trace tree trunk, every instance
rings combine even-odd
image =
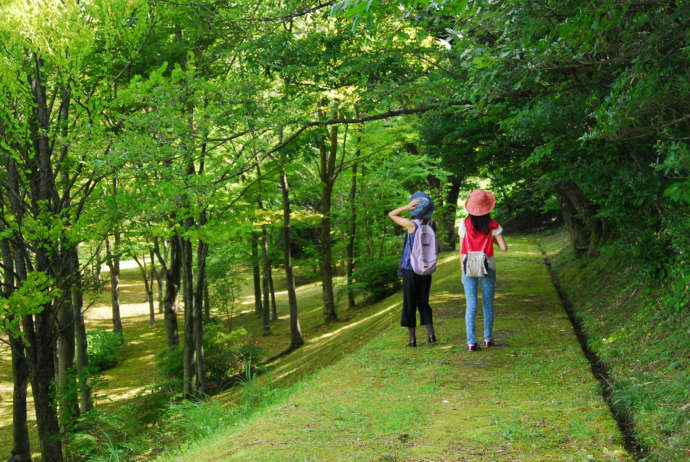
[[[287,283],[287,288],[289,303],[290,327],[291,337],[290,350],[294,349],[304,344],[304,339],[300,327],[295,283],[291,257],[290,201],[289,196],[289,185],[286,173],[283,169],[281,173],[281,185],[284,217],[283,226],[284,254],[284,260]]]
[[[179,237],[176,234],[169,239],[170,257],[167,263],[163,256],[157,238],[154,243],[156,254],[161,264],[163,273],[165,277],[164,316],[166,331],[166,338],[168,349],[171,350],[179,345],[179,339],[177,317],[177,298],[179,291],[181,272]]]
[[[158,310],[159,314],[163,314],[165,312],[163,279],[162,276],[162,269],[158,268],[155,263],[155,251],[151,249],[150,253],[150,257],[152,266],[152,273],[156,280],[157,285],[158,301]]]
[[[187,238],[180,237],[180,243],[182,267],[183,296],[184,314],[184,344],[183,367],[183,391],[185,399],[194,396],[193,382],[194,370],[194,353],[195,349],[194,328],[194,318],[195,314],[194,305],[194,282],[192,248],[191,243]]]
[[[83,296],[81,280],[81,275],[78,258],[78,248],[74,247],[71,255],[72,273],[76,279],[71,290],[72,307],[75,327],[76,349],[77,374],[79,382],[80,404],[80,412],[84,413],[90,411],[93,407],[93,402],[92,393],[88,371],[88,349],[86,332],[83,315]]]
[[[555,184],[554,189],[560,207],[564,222],[569,233],[573,247],[574,255],[577,257],[583,254],[587,247],[587,238],[584,226],[578,215],[577,210],[570,200],[565,191],[566,186],[562,184]]]
[[[58,356],[57,385],[61,426],[64,431],[70,431],[79,414],[77,384],[74,372],[75,348],[75,321],[71,297],[72,283],[68,274],[63,274],[61,279],[67,283],[62,286],[63,294],[58,300]],[[66,271],[72,270],[71,259]],[[70,258],[72,252],[68,250]]]
[[[336,178],[336,166],[338,135],[338,126],[332,126],[330,133],[330,146],[326,146],[325,139],[322,139],[320,147],[320,177],[322,185],[322,191],[320,203],[320,210],[322,214],[320,241],[320,258],[322,277],[323,308],[324,322],[329,323],[337,320],[334,299],[332,263],[331,224],[331,205],[333,188]]]
[[[204,318],[205,321],[210,321],[210,307],[209,284],[208,279],[206,276],[204,279],[203,296]]]
[[[251,237],[252,259],[254,286],[255,308],[255,313],[257,316],[261,316],[263,312],[261,294],[261,275],[259,255],[259,242],[258,233],[252,231]]]
[[[40,441],[42,460],[49,462],[63,462],[61,441],[57,437],[60,431],[57,415],[52,398],[52,382],[55,377],[56,323],[56,306],[51,302],[47,302],[36,316],[35,325],[26,327],[35,328],[35,332],[28,332],[29,340],[33,341],[32,374],[31,380]],[[36,156],[37,174],[34,175],[35,184],[33,190],[32,202],[35,210],[47,209],[48,213],[54,213],[53,206],[58,202],[55,188],[49,141],[50,125],[48,105],[45,87],[41,79],[42,61],[36,54],[34,58],[35,72],[30,79],[35,100],[34,115],[30,122]],[[58,276],[51,272],[59,261],[59,257],[50,252],[53,247],[50,242],[38,240],[35,253],[37,271],[41,271],[54,276]]]
[[[321,231],[320,238],[321,244],[320,248],[321,258],[322,290],[324,306],[323,310],[324,320],[327,323],[337,320],[337,316],[334,301],[332,257],[331,230],[331,217],[330,219],[331,206],[332,184],[328,184],[323,186],[322,201],[322,207],[321,211],[323,215],[321,226]]]
[[[460,186],[462,182],[462,177],[456,176],[451,179],[451,184],[448,190],[446,198],[446,202],[442,219],[445,230],[445,250],[455,250],[458,239],[455,226],[455,221],[457,209],[457,203],[459,195]]]
[[[263,335],[266,336],[271,335],[270,322],[270,259],[268,251],[268,235],[266,225],[262,225],[262,234],[261,243],[263,258],[263,314],[262,318],[263,324]]]
[[[277,312],[277,308],[275,296],[274,284],[272,274],[272,269],[270,264],[268,270],[269,284],[271,304],[272,313],[271,318],[272,321],[276,321],[278,318]]]
[[[197,278],[194,305],[195,311],[194,326],[195,348],[196,380],[196,387],[199,394],[205,394],[207,389],[206,381],[205,360],[203,346],[203,329],[204,307],[204,293],[207,286],[206,267],[206,261],[208,253],[208,245],[200,240],[198,244],[197,253]],[[206,217],[205,212],[202,212],[199,223],[202,227],[206,222]]]
[[[114,332],[122,333],[123,330],[121,320],[119,298],[119,286],[120,264],[120,258],[118,254],[120,237],[117,227],[114,235],[115,241],[112,250],[110,246],[109,238],[106,238],[107,262],[110,271],[111,287],[112,317]]]
[[[151,263],[147,267],[146,260],[146,254],[142,255],[142,259],[140,262],[135,253],[133,257],[139,268],[143,279],[147,296],[147,300],[149,307],[149,322],[151,326],[155,325],[155,311],[153,295],[154,276],[153,275],[153,259],[151,259]]]
[[[356,198],[357,176],[358,163],[356,161],[352,168],[352,181],[350,193],[350,200],[349,204],[351,213],[350,214],[349,232],[347,248],[347,282],[348,304],[349,309],[355,309],[355,301],[354,292],[352,288],[353,280],[353,274],[355,263],[355,246],[356,224],[357,216],[356,212],[357,208],[355,205]],[[360,152],[358,148],[356,155],[358,157]],[[361,138],[361,136],[358,140],[358,145]]]
[[[30,370],[30,366],[25,355],[23,340],[17,335],[10,331],[9,339],[12,361],[13,383],[13,402],[12,407],[13,417],[12,421],[13,429],[13,448],[8,462],[31,462],[30,442],[27,419],[27,388]],[[13,293],[15,282],[13,256],[9,241],[3,238],[0,242],[0,251],[2,255],[4,270],[4,275],[2,295],[7,298]],[[0,231],[5,231],[4,226],[0,225]],[[14,315],[10,315],[10,321],[14,321]]]

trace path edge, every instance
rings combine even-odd
[[[626,412],[615,405],[612,398],[613,388],[607,366],[603,363],[597,354],[588,347],[588,338],[584,330],[581,319],[576,315],[574,307],[568,298],[559,281],[558,276],[553,268],[546,252],[539,246],[543,259],[562,304],[566,312],[582,350],[590,365],[592,373],[601,385],[602,395],[623,436],[623,443],[625,448],[635,461],[641,461],[650,452],[635,436],[634,424],[631,418]]]

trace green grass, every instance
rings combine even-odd
[[[541,244],[551,257],[561,285],[569,298],[588,338],[588,346],[608,368],[612,391],[611,400],[614,406],[632,422],[636,438],[649,451],[644,460],[655,461],[685,461],[690,455],[690,367],[690,318],[688,314],[689,291],[687,279],[683,280],[682,268],[678,268],[675,275],[662,286],[610,249],[604,249],[599,257],[589,260],[574,260],[565,232],[560,232],[542,237]]]
[[[269,365],[270,374],[260,377],[250,386],[275,391],[253,414],[221,422],[205,437],[187,441],[179,450],[172,446],[162,460],[226,461],[331,460],[628,460],[619,430],[599,392],[598,382],[593,378],[536,248],[527,238],[510,239],[511,252],[497,256],[499,273],[495,333],[499,346],[476,353],[464,352],[464,305],[456,255],[445,255],[433,282],[431,299],[440,344],[413,349],[405,348],[406,334],[398,325],[400,298],[399,293],[370,308],[369,321],[344,326],[328,337],[343,345],[320,346],[331,351],[330,358],[343,357],[338,361],[288,388],[280,388],[281,371],[293,370],[314,356],[307,347]],[[360,337],[364,347],[343,355],[344,349]],[[241,394],[235,392],[236,404],[241,402]],[[353,329],[363,329],[359,335]]]

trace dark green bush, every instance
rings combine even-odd
[[[254,369],[259,363],[262,352],[260,348],[248,343],[246,330],[242,328],[224,332],[222,323],[216,322],[205,323],[203,336],[204,352],[204,364],[207,376],[207,392],[212,393],[223,389],[238,381],[248,367]],[[163,349],[157,355],[155,361],[156,365],[163,376],[171,381],[168,386],[181,387],[183,374],[183,347],[177,347],[173,350]]]
[[[395,255],[363,263],[357,265],[353,273],[353,278],[354,282],[353,287],[356,295],[364,295],[366,302],[374,302],[382,299],[396,292],[401,286],[401,281],[397,274],[400,258],[399,256]]]
[[[115,366],[121,361],[125,344],[124,339],[121,333],[114,332],[99,328],[100,329],[87,330],[89,369],[93,372],[98,372],[106,370]]]

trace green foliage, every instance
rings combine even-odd
[[[49,302],[55,297],[59,296],[60,291],[55,286],[55,281],[44,272],[38,271],[31,271],[22,285],[7,298],[0,296],[0,331],[10,333],[24,338],[24,333],[19,328],[20,321],[22,316],[36,314],[40,313]]]
[[[242,328],[227,331],[220,322],[205,323],[203,339],[208,392],[213,393],[225,389],[231,385],[237,383],[247,372],[256,368],[263,353],[261,349],[250,343],[246,329]],[[183,347],[177,347],[171,350],[164,348],[156,356],[155,363],[165,380],[171,380],[166,383],[174,389],[179,391],[182,385],[183,369]]]
[[[397,274],[400,257],[399,256],[390,256],[379,259],[369,261],[356,266],[353,274],[354,283],[352,287],[356,294],[364,295],[366,302],[372,303],[382,299],[397,291],[401,286],[400,278]]]
[[[119,333],[101,328],[87,330],[88,355],[89,361],[89,369],[94,372],[104,371],[115,366],[121,361],[125,344],[123,335]]]

